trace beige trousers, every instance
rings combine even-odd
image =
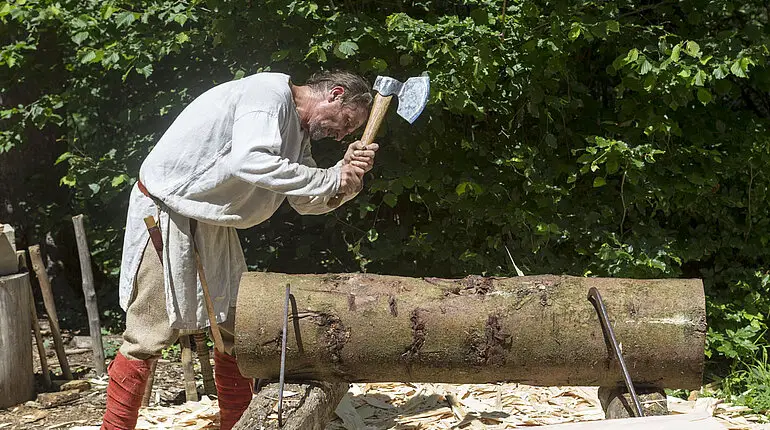
[[[180,330],[171,328],[166,308],[165,291],[162,266],[154,248],[150,242],[145,248],[135,282],[133,296],[126,312],[126,328],[123,334],[123,342],[119,352],[127,358],[137,360],[145,360],[159,357],[163,349],[174,344],[180,336]],[[234,335],[235,308],[230,308],[228,315],[228,320],[219,325],[226,353],[232,354]]]

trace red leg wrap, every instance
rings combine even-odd
[[[248,406],[252,398],[252,394],[251,379],[243,377],[238,370],[236,358],[228,354],[222,353],[215,349],[214,355],[215,365],[215,380],[218,397],[218,402],[220,410],[220,430],[229,430],[234,426]]]
[[[135,428],[144,391],[151,369],[151,360],[129,360],[119,352],[110,364],[108,370],[109,380],[107,390],[107,405],[103,419],[102,430],[131,430]]]

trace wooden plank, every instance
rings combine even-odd
[[[704,413],[705,414],[691,414],[660,416],[637,418],[617,419],[574,423],[551,425],[537,427],[538,430],[600,430],[609,429],[640,430],[722,430],[726,429],[718,420]]]
[[[31,245],[28,249],[32,265],[40,285],[46,311],[48,315],[51,332],[54,340],[54,344],[57,355],[64,378],[69,380],[74,379],[72,375],[63,346],[55,303],[49,279],[41,256],[40,247],[37,245]]]
[[[106,365],[101,333],[101,328],[97,300],[94,285],[94,280],[91,265],[91,257],[87,241],[83,219],[83,215],[78,215],[72,218],[77,244],[82,277],[82,285],[89,324],[89,328],[94,358],[94,368],[98,376],[106,374]]]

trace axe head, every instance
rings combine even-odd
[[[396,96],[398,103],[397,113],[411,124],[419,117],[427,103],[429,96],[430,85],[428,76],[413,77],[402,83],[396,79],[384,76],[378,76],[374,82],[373,89],[383,96]]]

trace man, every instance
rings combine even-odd
[[[377,145],[362,146],[358,141],[350,145],[341,161],[329,169],[317,168],[311,154],[310,141],[330,137],[340,140],[365,123],[372,100],[368,83],[347,71],[316,74],[303,86],[294,85],[286,74],[261,73],[214,87],[194,100],[171,125],[141,166],[138,183],[131,192],[121,268],[120,300],[127,314],[123,345],[110,367],[103,429],[134,429],[151,365],[164,348],[176,342],[180,329],[199,329],[210,326],[195,261],[196,248],[204,268],[215,313],[223,337],[225,353],[214,350],[215,374],[222,429],[231,429],[251,401],[249,380],[241,376],[232,353],[235,301],[241,274],[247,270],[242,250],[235,228],[250,228],[269,218],[285,199],[301,214],[323,214],[354,197],[361,189],[363,175],[372,168]],[[160,257],[149,240],[143,218],[155,215],[162,234],[162,249]]]

